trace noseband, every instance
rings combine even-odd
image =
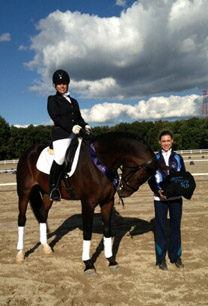
[[[125,177],[122,172],[119,176],[119,180],[118,191],[121,190],[129,191],[133,191],[134,192],[138,190],[138,188],[133,187],[129,182],[129,181],[136,172],[142,169],[149,170],[148,167],[154,160],[154,158],[140,165],[132,166],[126,166],[126,168],[131,169],[126,173]],[[141,183],[140,179],[138,177],[138,182]],[[130,189],[125,188],[124,185],[125,185]],[[121,172],[123,167],[121,166],[121,168],[120,166]]]

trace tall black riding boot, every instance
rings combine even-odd
[[[50,174],[50,200],[53,201],[60,201],[61,199],[61,197],[59,189],[59,185],[61,177],[61,175],[62,165],[57,164],[54,160],[53,163],[51,167]]]

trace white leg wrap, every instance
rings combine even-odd
[[[24,241],[23,243],[24,237],[24,228],[26,227],[23,227],[19,226],[18,229],[18,237],[17,250],[22,250],[24,247]]]
[[[41,244],[46,244],[47,242],[47,228],[46,223],[40,223],[40,240]]]
[[[91,240],[83,240],[83,249],[82,256],[82,260],[85,261],[90,259],[90,250]]]
[[[112,252],[112,239],[111,237],[109,238],[104,237],[104,254],[106,258],[108,258],[112,256],[113,255]]]

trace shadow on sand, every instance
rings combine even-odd
[[[137,235],[141,235],[148,232],[152,231],[154,234],[154,218],[150,222],[137,218],[127,217],[123,217],[114,209],[112,216],[112,222],[111,220],[112,230],[112,236],[114,237],[113,246],[113,254],[115,258],[119,248],[119,246],[121,241],[124,236],[128,235],[132,238]],[[48,234],[48,239],[54,238],[49,244],[53,250],[55,245],[66,235],[72,231],[78,228],[78,229],[83,230],[82,223],[82,214],[76,214],[66,219],[55,231]],[[102,219],[100,213],[95,213],[93,220],[93,230],[92,228],[93,233],[100,234],[101,238],[100,242],[96,250],[92,256],[92,262],[95,263],[100,254],[103,250],[103,236]],[[28,257],[32,253],[40,246],[40,241],[32,248],[25,253],[25,257]]]

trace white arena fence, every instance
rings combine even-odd
[[[0,165],[5,164],[5,165],[8,164],[17,164],[18,162],[18,160],[1,160],[0,163]]]
[[[176,152],[182,155],[191,154],[205,154],[207,153],[208,155],[208,149],[192,149],[194,150],[190,149],[192,150],[176,150]]]
[[[182,155],[195,154],[193,155],[198,154],[208,154],[208,149],[192,149],[190,150],[176,150],[176,152]],[[15,164],[19,163],[18,162],[18,158],[16,161],[16,159],[14,160],[0,160],[0,165]]]

